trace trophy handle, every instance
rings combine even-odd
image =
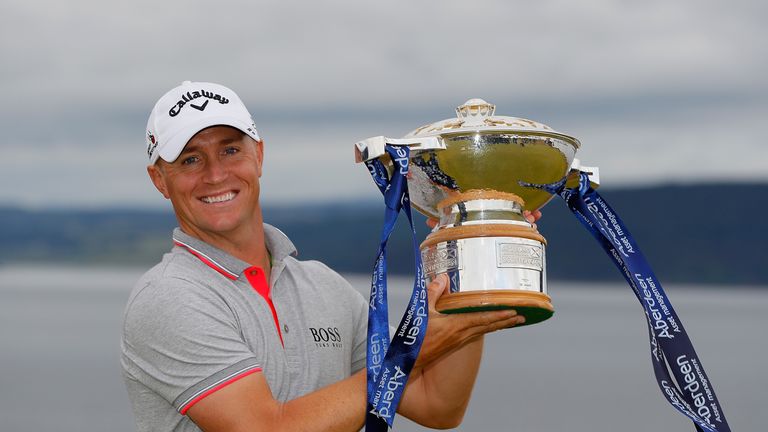
[[[355,144],[355,159],[357,163],[363,162],[377,158],[386,154],[385,148],[387,144],[399,146],[408,146],[412,151],[417,150],[444,150],[446,147],[441,137],[425,137],[396,139],[383,136],[376,136],[360,141]]]

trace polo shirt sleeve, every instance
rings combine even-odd
[[[252,373],[260,372],[261,368],[254,353],[248,348],[239,329],[236,316],[226,303],[209,288],[178,278],[163,278],[147,284],[132,300],[126,310],[123,339],[123,357],[127,372],[166,400],[182,414],[198,401],[221,388]]]

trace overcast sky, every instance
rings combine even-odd
[[[586,164],[599,166],[604,186],[727,180],[768,181],[768,148],[765,131],[768,120],[768,2],[755,0],[707,1],[440,1],[337,1],[293,2],[166,0],[117,2],[4,0],[0,5],[0,150],[0,203],[19,206],[156,207],[167,205],[146,178],[144,132],[148,112],[162,94],[184,80],[221,82],[239,93],[251,111],[267,147],[262,197],[269,202],[376,199],[378,192],[362,167],[353,163],[353,143],[374,134],[398,137],[423,124],[454,116],[454,107],[475,96],[497,104],[497,114],[534,119],[582,140],[578,156]]]

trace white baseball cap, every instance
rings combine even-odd
[[[146,139],[149,165],[153,165],[159,157],[168,162],[174,162],[189,140],[198,132],[208,127],[219,125],[225,125],[237,128],[255,140],[260,141],[259,135],[249,112],[238,96],[231,89],[215,83],[184,81],[181,85],[171,90],[161,97],[155,105],[148,119]]]

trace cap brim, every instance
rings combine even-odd
[[[187,126],[181,131],[168,140],[166,144],[162,146],[158,149],[158,156],[165,161],[170,163],[174,162],[192,137],[200,131],[209,127],[222,125],[236,128],[257,141],[261,139],[252,125],[232,118],[231,116],[219,116],[217,117],[209,117],[202,119],[197,122]]]

